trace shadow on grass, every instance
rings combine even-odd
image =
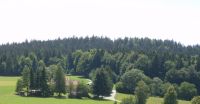
[[[67,99],[69,97],[65,96],[53,96],[53,98],[60,99]]]
[[[66,96],[52,96],[48,97],[34,96],[22,96],[14,94],[14,95],[25,98],[43,98],[41,99],[45,98],[44,99],[50,98],[61,99],[71,99],[84,100],[88,100],[101,101],[109,101],[111,100],[104,99],[101,97],[96,98],[98,97],[90,97],[76,98],[69,98]]]
[[[100,101],[109,101],[111,100],[103,99],[103,97],[94,97],[92,98],[91,99],[91,100]]]

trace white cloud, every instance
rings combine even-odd
[[[193,44],[200,43],[200,28],[200,2],[196,0],[155,0],[0,0],[0,43],[24,41],[26,39],[39,39],[43,40],[52,39],[59,37],[68,37],[74,35],[76,36],[97,35],[101,36],[102,35],[114,38],[127,36],[130,37],[147,37],[161,39],[173,39],[181,42],[185,44]]]

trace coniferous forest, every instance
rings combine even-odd
[[[26,41],[22,43],[2,44],[0,47],[0,75],[11,76],[21,75],[26,78],[29,72],[30,84],[28,88],[37,88],[44,89],[41,96],[47,95],[52,92],[47,85],[45,74],[51,74],[53,67],[57,67],[59,69],[63,69],[65,74],[81,75],[93,79],[96,73],[96,70],[106,70],[108,75],[115,85],[117,91],[124,93],[137,93],[137,83],[142,80],[145,81],[140,83],[142,87],[143,83],[150,88],[150,92],[152,96],[159,96],[163,97],[167,91],[168,87],[172,84],[174,86],[179,99],[190,100],[195,96],[200,94],[200,45],[190,46],[186,46],[171,40],[160,40],[145,38],[119,38],[115,40],[105,37],[98,37],[94,36],[90,37],[79,38],[75,37],[44,41]],[[56,72],[59,76],[63,76],[62,72]],[[58,89],[57,93],[65,93],[65,90],[59,91]]]

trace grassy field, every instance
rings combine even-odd
[[[16,82],[19,77],[0,77],[0,104],[113,104],[113,101],[103,101],[88,99],[69,99],[65,98],[59,99],[55,97],[47,98],[28,97],[22,97],[15,95],[14,90],[15,90],[15,86]],[[76,76],[72,78],[78,78]],[[80,80],[84,80],[82,79],[80,78]]]
[[[15,86],[16,82],[19,77],[0,77],[0,104],[113,104],[113,101],[104,101],[88,99],[71,99],[65,98],[59,99],[55,97],[46,98],[28,97],[22,97],[15,95],[14,90],[15,90]],[[164,99],[160,98],[150,97],[147,102],[147,104],[162,104],[163,100]],[[83,81],[85,83],[89,82],[88,81],[88,80],[80,76],[68,76],[70,79],[75,80]],[[124,98],[129,96],[130,95],[119,93],[117,93],[116,98],[118,100],[120,100]],[[179,104],[190,104],[190,102],[186,101],[179,101]]]
[[[89,79],[84,78],[86,77],[80,76],[76,76],[72,75],[74,76],[70,75],[65,76],[67,77],[71,80],[76,80],[84,83],[88,83],[89,81]]]
[[[147,99],[147,104],[162,104],[163,103],[163,99],[161,98],[153,97],[149,97],[148,101]],[[120,101],[124,98],[131,96],[131,95],[121,93],[117,93],[116,97],[115,98]],[[184,101],[180,100],[179,101],[178,100],[179,104],[192,104],[188,101]]]

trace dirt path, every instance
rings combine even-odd
[[[116,94],[116,90],[112,90],[112,92],[110,96],[108,97],[104,97],[104,99],[115,101],[119,102],[121,102],[115,99]]]

